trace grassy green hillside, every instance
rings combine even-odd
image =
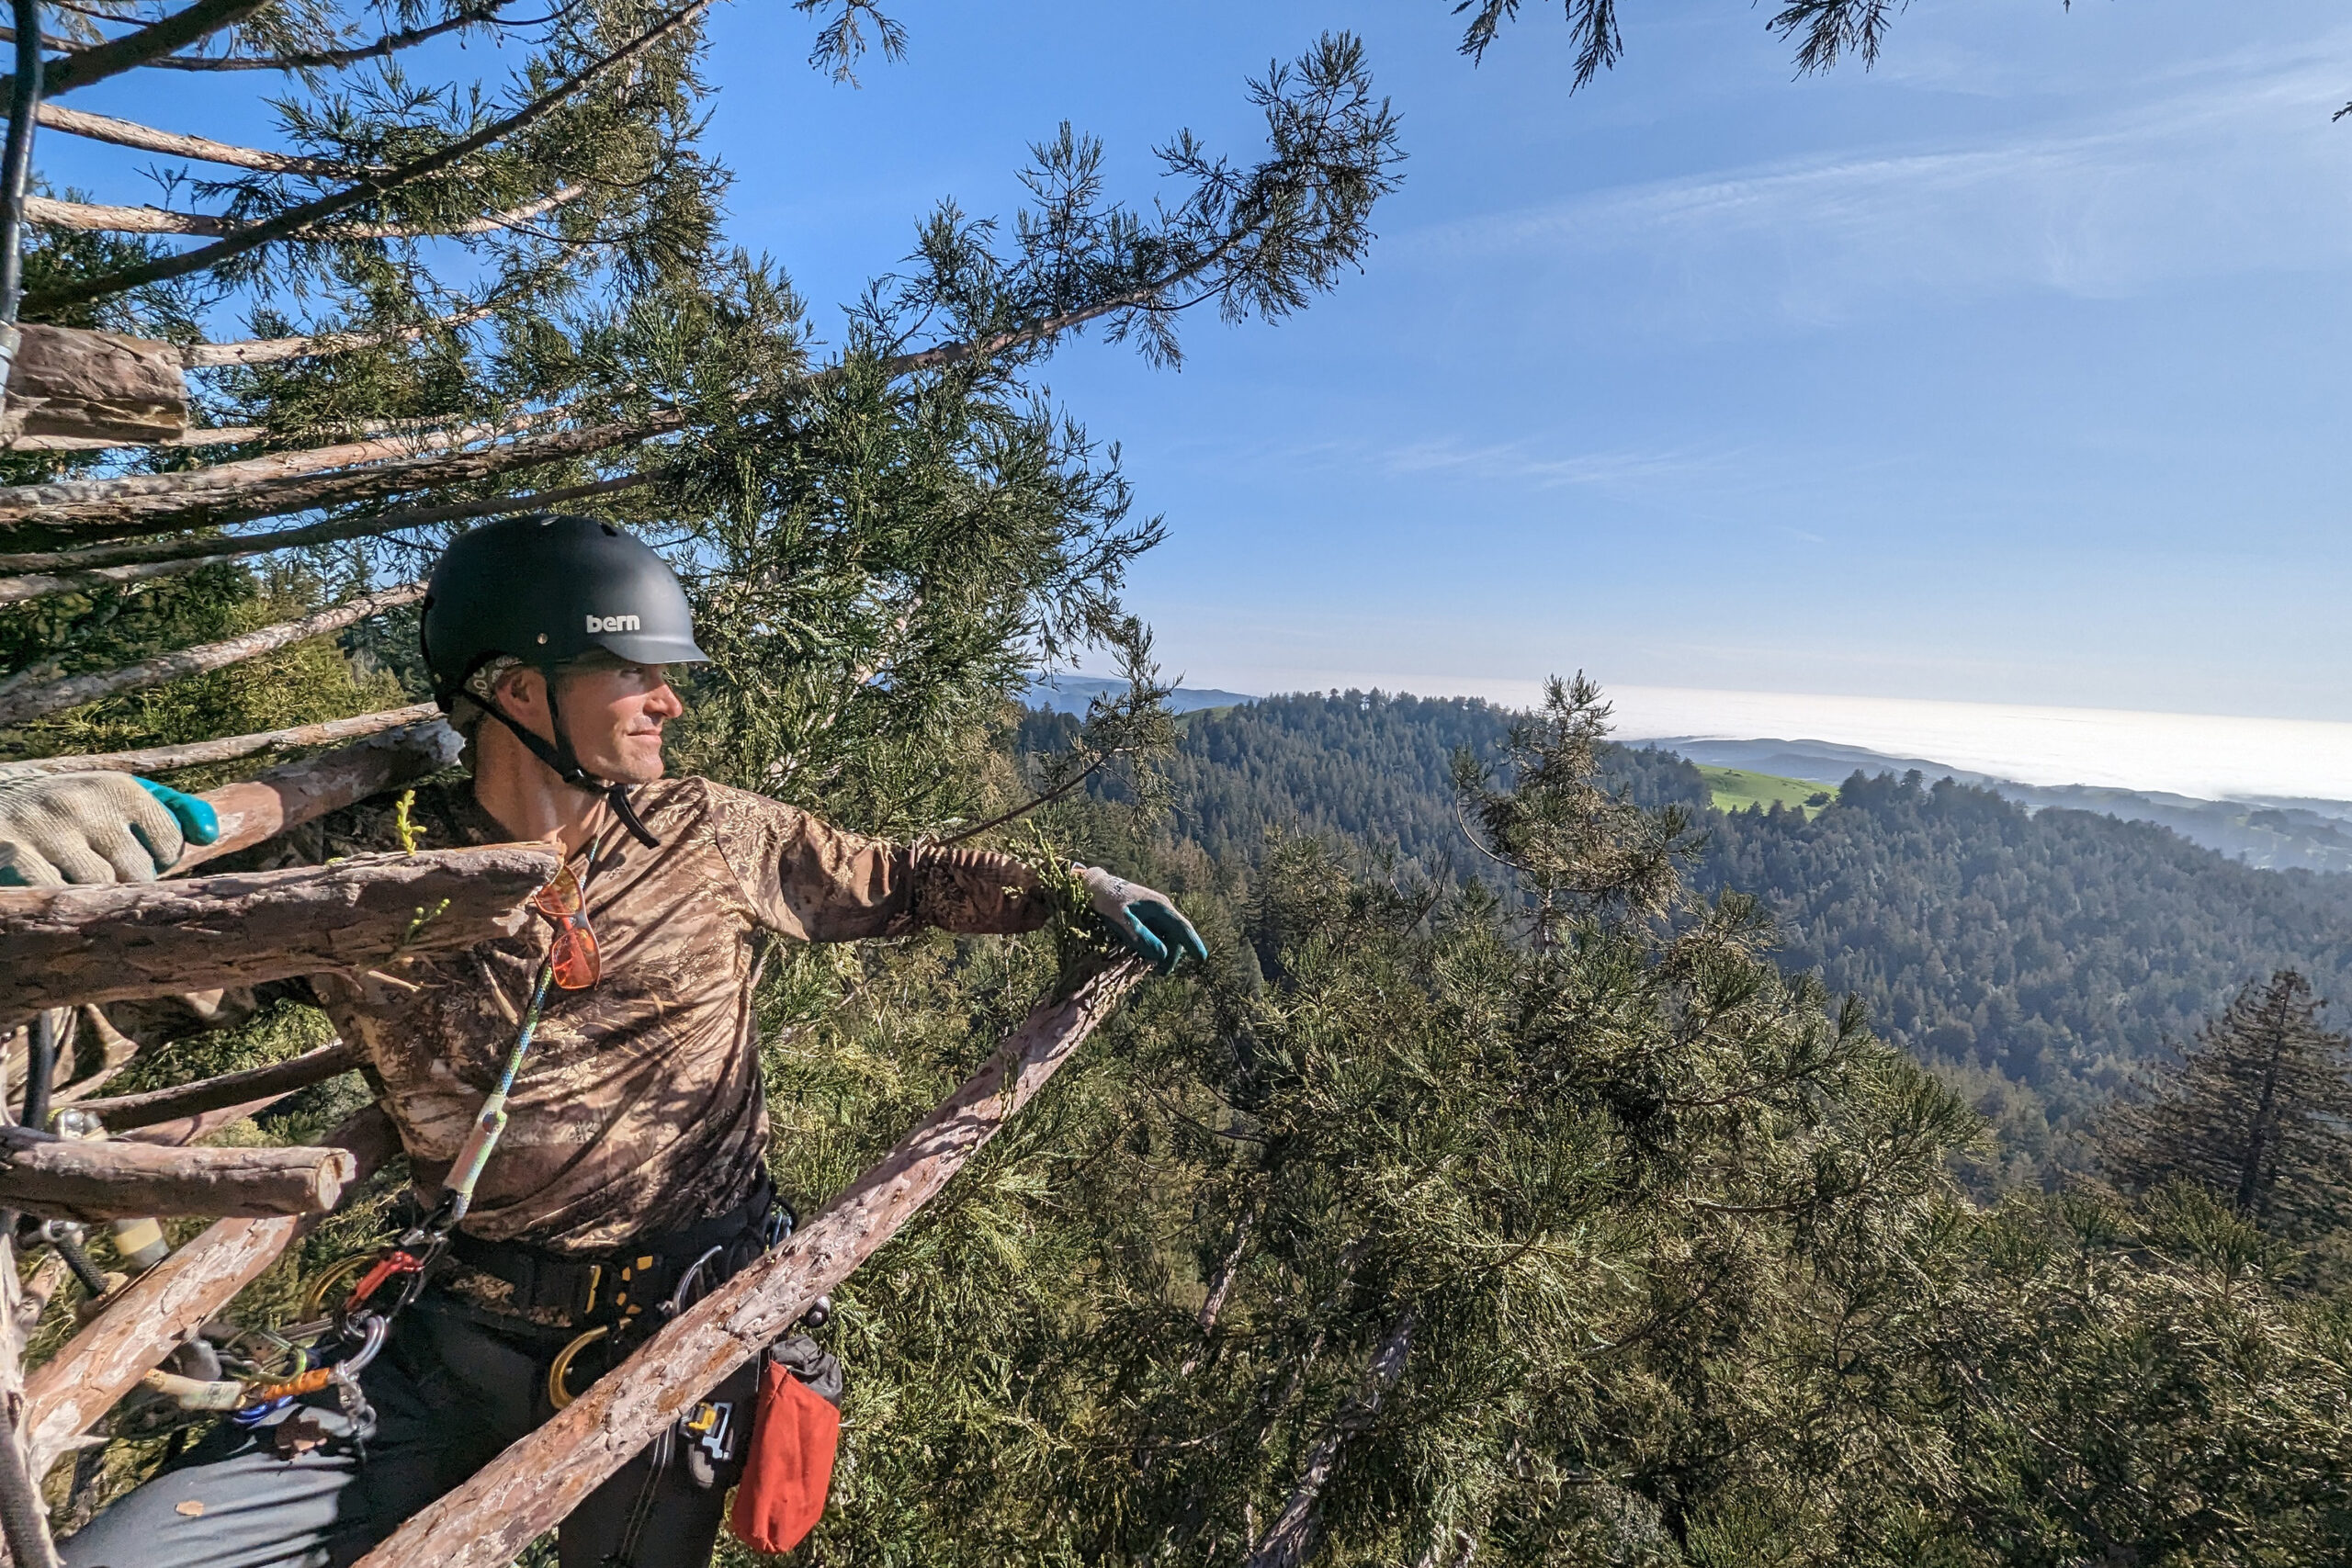
[[[1837,789],[1812,782],[1737,769],[1700,764],[1697,768],[1711,792],[1713,807],[1721,811],[1735,811],[1760,806],[1768,810],[1776,805],[1803,808],[1809,818],[1836,800]]]

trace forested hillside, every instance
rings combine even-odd
[[[1758,895],[1781,920],[1783,967],[1818,970],[1832,992],[1860,995],[1878,1032],[1964,1083],[2023,1155],[2049,1152],[2046,1123],[2075,1122],[2227,1001],[2241,984],[2290,964],[2312,976],[2322,996],[2352,997],[2352,876],[2256,870],[2154,825],[2071,809],[2031,813],[1983,787],[1857,773],[1835,804],[1808,821],[1797,811],[1716,813],[1696,768],[1657,750],[1618,749],[1610,765],[1643,804],[1681,803],[1697,813],[1705,831],[1691,880],[1708,895],[1726,888]],[[1510,728],[1510,715],[1484,702],[1354,693],[1285,696],[1185,718],[1178,753],[1164,765],[1175,793],[1170,831],[1225,861],[1258,857],[1274,834],[1337,835],[1385,857],[1404,877],[1497,876],[1458,823],[1447,764],[1456,748],[1491,759]],[[1035,749],[1075,728],[1068,716],[1030,715],[1019,743]]]

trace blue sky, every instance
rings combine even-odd
[[[1442,0],[1282,4],[899,6],[912,54],[841,90],[799,69],[808,24],[773,6],[719,14],[716,144],[738,172],[733,228],[827,302],[903,254],[920,211],[951,194],[973,211],[1009,211],[1023,146],[1066,118],[1105,138],[1127,195],[1151,195],[1148,144],[1184,125],[1244,155],[1252,142],[1240,79],[1331,26],[1362,32],[1411,156],[1363,275],[1281,326],[1194,327],[1181,374],[1093,341],[1067,348],[1049,368],[1053,391],[1123,452],[1145,508],[1167,513],[1172,538],[1136,573],[1131,598],[1193,682],[1250,691],[1372,682],[1419,690],[1515,690],[1549,671],[1588,667],[1609,682],[2352,719],[2352,663],[2340,602],[2352,559],[2352,125],[2327,118],[2352,95],[2352,20],[2337,4],[1925,0],[1902,16],[1878,69],[1796,81],[1758,9],[1714,0],[1629,5],[1626,64],[1571,97],[1565,27],[1537,0],[1479,70],[1453,54],[1454,24]]]
[[[1009,214],[1025,147],[1067,118],[1106,140],[1120,194],[1144,202],[1157,188],[1148,146],[1184,126],[1246,160],[1257,141],[1241,80],[1332,27],[1362,32],[1411,154],[1363,273],[1282,325],[1194,323],[1181,373],[1091,339],[1069,344],[1046,368],[1053,394],[1123,452],[1143,509],[1166,514],[1172,536],[1135,574],[1130,599],[1193,682],[1255,692],[1352,684],[1517,695],[1549,671],[1588,668],[1607,682],[2352,720],[2352,648],[2341,634],[2352,532],[2352,124],[2327,118],[2352,95],[2352,16],[2326,1],[1920,0],[1899,18],[1879,68],[1796,81],[1760,9],[1723,0],[1629,0],[1626,63],[1573,97],[1558,6],[1532,0],[1481,69],[1458,57],[1447,0],[1130,5],[897,1],[912,54],[840,88],[805,68],[811,23],[775,0],[717,12],[713,143],[733,170],[732,233],[786,265],[829,329],[868,276],[896,265],[934,200]],[[217,84],[140,76],[74,100],[171,127],[264,137],[222,117]],[[114,200],[153,199],[127,174],[144,159],[50,135],[41,164]]]

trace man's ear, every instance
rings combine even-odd
[[[504,674],[498,682],[493,692],[504,711],[511,716],[520,719],[546,712],[547,676],[543,671],[528,666],[517,666]]]

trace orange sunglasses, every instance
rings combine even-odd
[[[548,956],[556,986],[573,991],[594,986],[601,975],[601,958],[597,941],[584,913],[584,899],[581,885],[568,863],[551,882],[534,895],[529,902],[536,910],[552,921],[556,928]]]

